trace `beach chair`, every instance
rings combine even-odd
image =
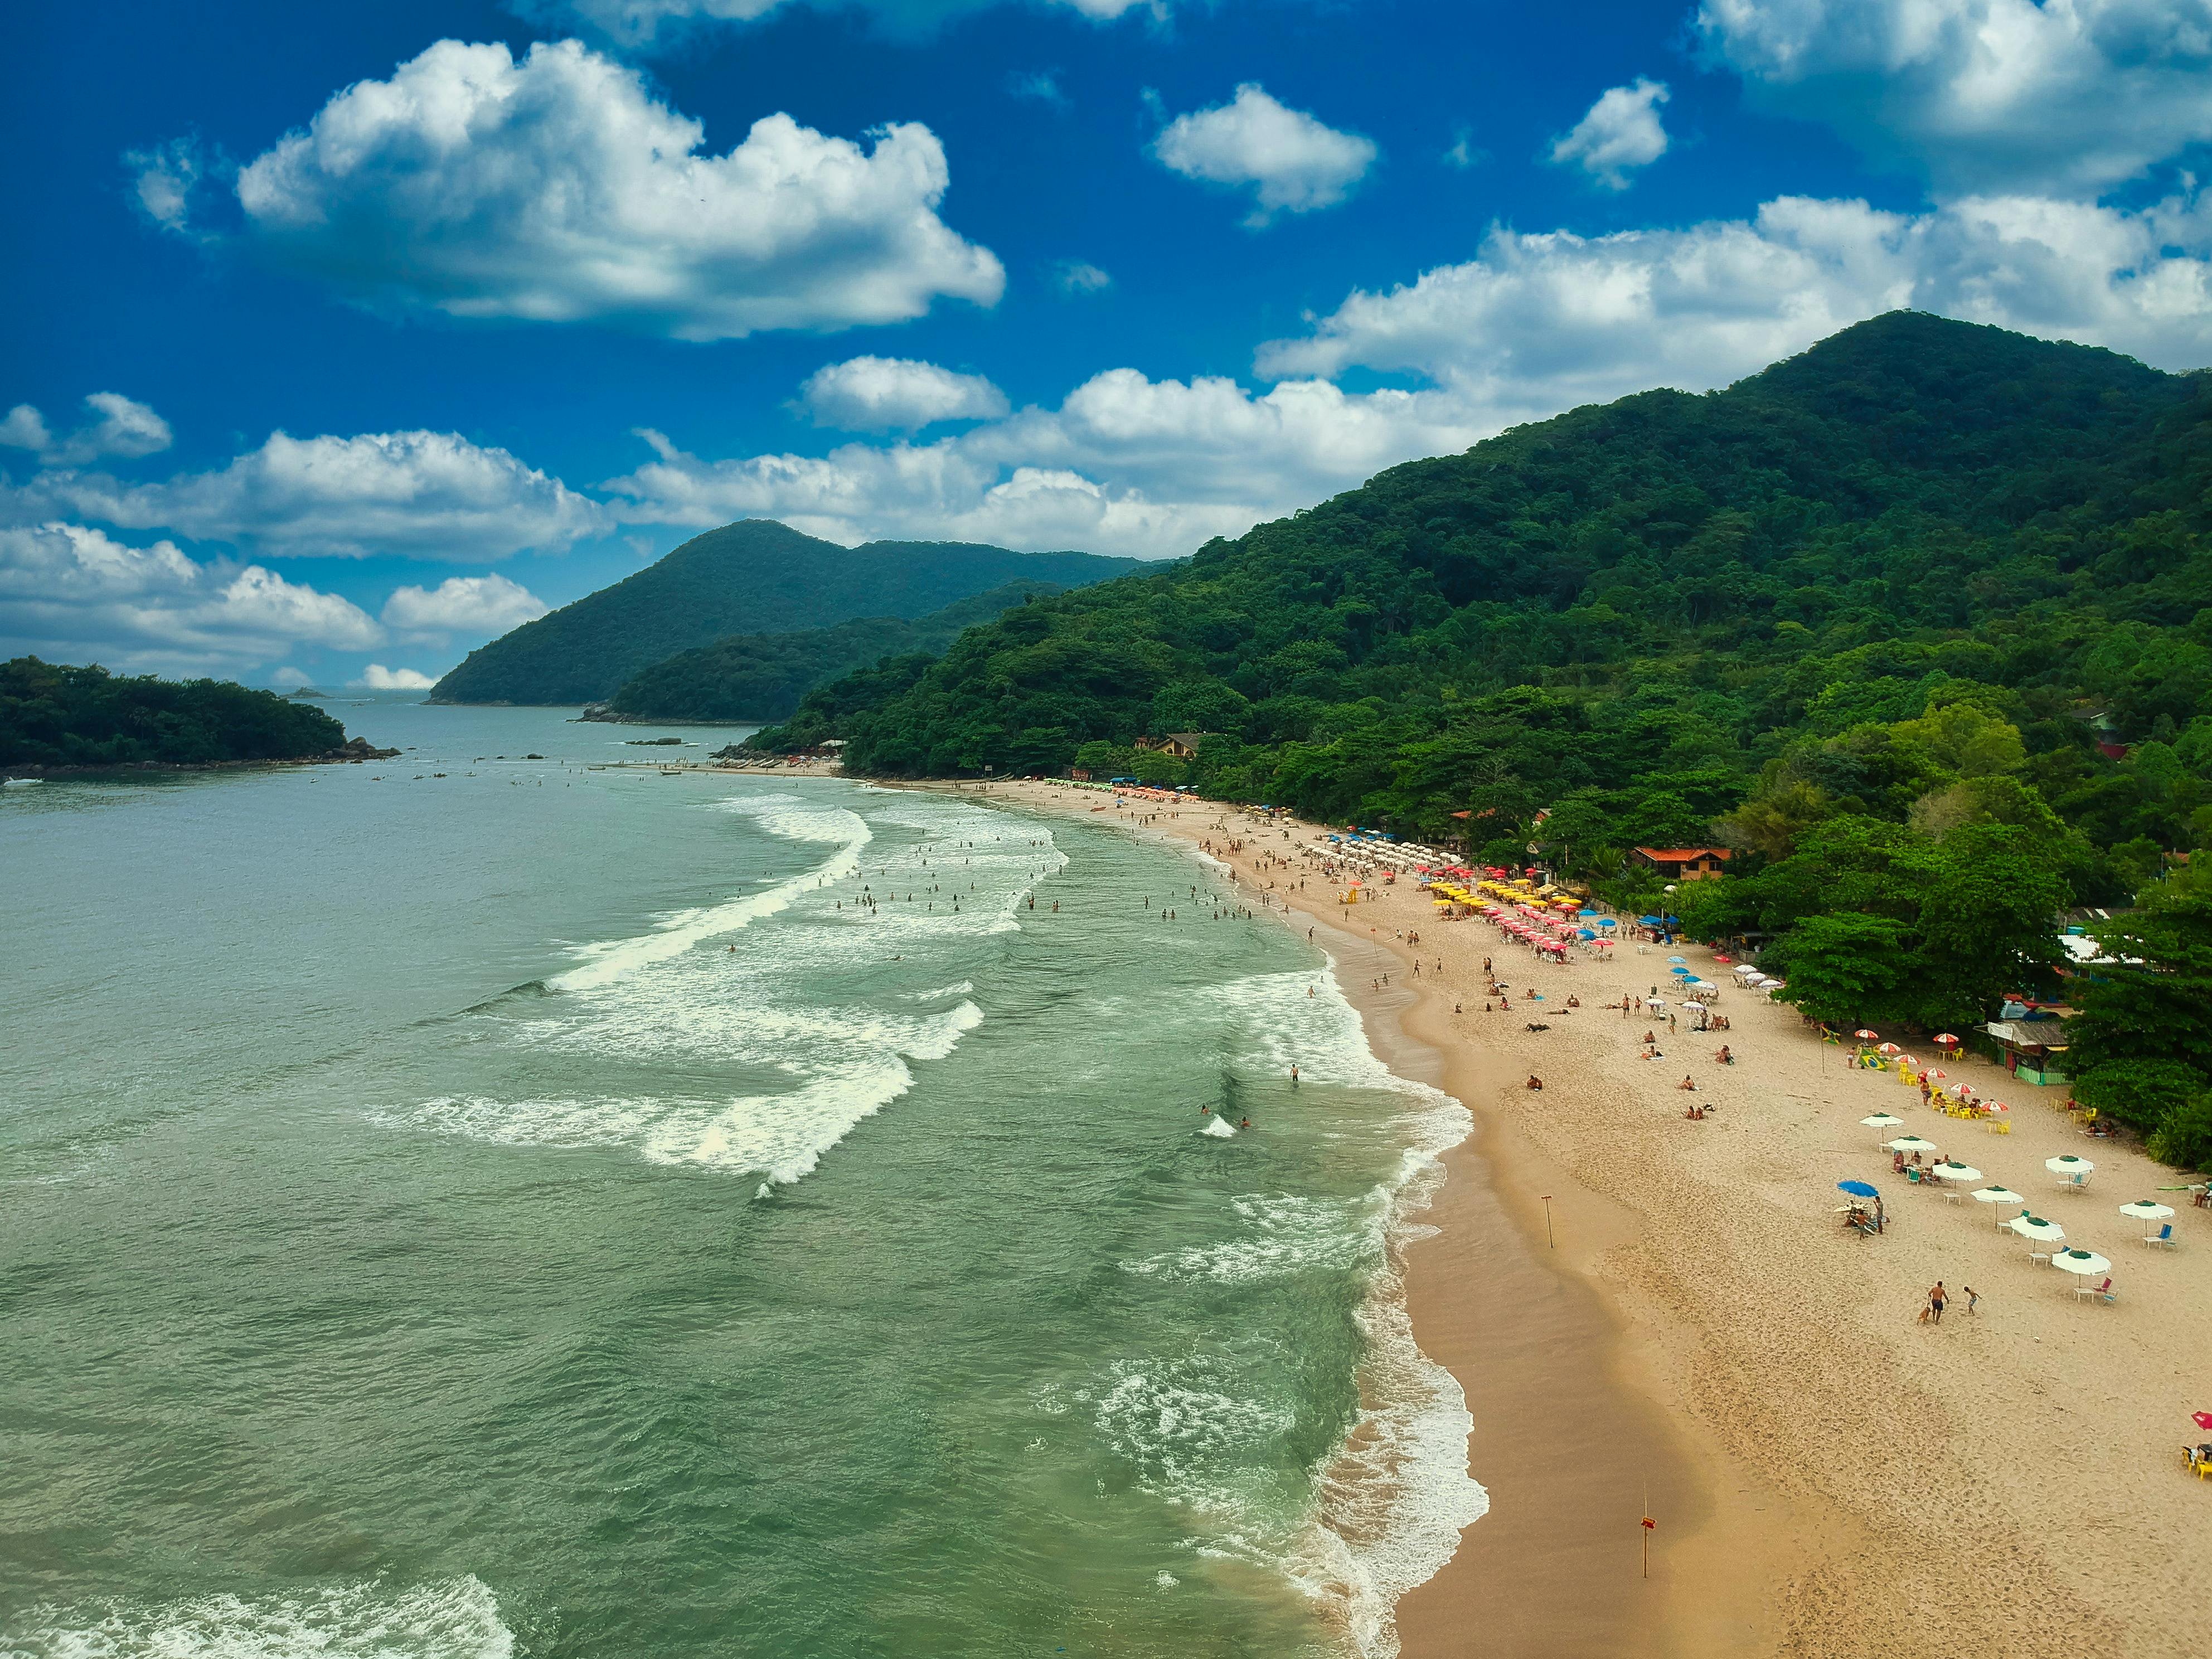
[[[2142,1242],[2148,1244],[2177,1249],[2179,1241],[2174,1237],[2172,1224],[2168,1222],[2162,1224],[2158,1233],[2143,1238]]]
[[[2110,1291],[2112,1281],[2107,1277],[2100,1286],[2092,1286],[2084,1282],[2077,1282],[2073,1288],[2077,1300],[2093,1300]]]

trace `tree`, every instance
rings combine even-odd
[[[1921,963],[1905,925],[1890,918],[1853,912],[1811,917],[1793,932],[1783,953],[1787,974],[1787,1000],[1819,1021],[1832,1024],[1911,1019],[1917,1011]]]

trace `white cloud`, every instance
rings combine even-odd
[[[928,36],[957,18],[1003,7],[1009,0],[510,0],[515,9],[534,19],[574,19],[627,46],[651,46],[700,25],[753,22],[791,5],[811,4],[818,10],[862,13],[886,34],[909,39]],[[1111,21],[1134,10],[1164,17],[1170,0],[1029,0],[1040,9],[1072,11],[1097,22]]]
[[[1907,307],[2053,337],[2108,345],[2170,369],[2199,367],[2212,358],[2212,216],[2197,198],[2177,198],[2143,213],[2026,198],[1968,198],[1918,215],[1878,212],[1863,202],[1784,198],[1765,204],[1753,218],[1596,237],[1492,230],[1474,260],[1431,270],[1385,295],[1357,290],[1306,336],[1264,345],[1257,360],[1262,374],[1335,376],[1355,366],[1425,375],[1454,395],[1467,422],[1486,431],[1657,385],[1699,390],[1724,385],[1869,315]]]
[[[1257,207],[1245,222],[1252,228],[1265,225],[1276,211],[1308,212],[1342,203],[1378,157],[1377,146],[1364,137],[1332,129],[1308,113],[1285,106],[1253,82],[1239,85],[1231,103],[1175,117],[1152,143],[1152,153],[1164,166],[1186,177],[1221,185],[1255,186]]]
[[[1554,163],[1577,167],[1601,185],[1616,191],[1627,189],[1632,173],[1660,159],[1669,145],[1656,106],[1669,100],[1667,85],[1640,76],[1632,85],[1615,87],[1603,93],[1574,128],[1553,142],[1548,156]]]
[[[1062,260],[1053,268],[1054,283],[1064,295],[1075,296],[1101,292],[1113,286],[1111,275],[1095,264],[1076,260]]]
[[[168,448],[173,441],[168,423],[152,408],[118,393],[106,391],[88,395],[83,401],[96,417],[59,441],[53,438],[41,412],[30,404],[16,404],[0,424],[0,445],[37,451],[42,465],[76,465],[106,454],[136,459]]]
[[[289,689],[313,684],[313,677],[295,666],[287,665],[277,667],[269,674],[269,682],[272,686]]]
[[[407,668],[391,669],[380,664],[372,662],[367,665],[362,676],[349,683],[352,688],[377,690],[428,690],[437,683],[435,678]]]
[[[155,226],[191,239],[198,235],[191,222],[194,209],[193,198],[207,178],[208,167],[198,144],[189,138],[177,138],[146,149],[127,151],[122,159],[132,173],[132,195],[137,205]]]
[[[1000,390],[985,377],[955,373],[927,362],[870,356],[855,358],[820,368],[801,386],[800,400],[817,425],[854,431],[913,430],[943,421],[988,419],[1006,416],[1010,407]]]
[[[1946,191],[2025,190],[2093,194],[2212,136],[2212,0],[1703,0],[1695,21],[1711,57],[1742,75],[1758,101],[1778,112],[1826,122],[1879,159],[1926,170]]]
[[[699,341],[777,329],[832,330],[920,317],[940,296],[995,304],[1005,280],[996,257],[957,235],[935,212],[950,181],[943,145],[927,127],[908,122],[877,128],[862,144],[819,133],[779,112],[755,122],[744,142],[725,155],[701,154],[703,127],[651,96],[639,72],[571,40],[538,43],[518,62],[503,44],[435,43],[383,81],[362,81],[335,94],[311,121],[246,166],[235,181],[245,240],[264,257],[369,307],[435,310],[458,318],[603,322]]]
[[[605,526],[603,508],[501,448],[479,447],[454,434],[413,432],[296,439],[278,431],[257,449],[215,471],[179,475],[161,483],[130,485],[102,473],[49,471],[0,495],[0,512],[16,519],[65,514],[134,529],[161,528],[197,538],[234,542],[285,555],[360,556],[380,553],[476,562],[501,558],[525,548],[562,548]]]
[[[706,526],[744,516],[775,516],[809,533],[849,544],[872,538],[963,538],[1031,549],[1073,547],[1142,556],[1182,556],[1216,534],[1233,534],[1357,483],[1395,461],[1464,447],[1477,434],[1455,424],[1448,400],[1437,394],[1388,391],[1357,396],[1323,382],[1291,382],[1257,395],[1224,378],[1156,381],[1127,368],[1097,375],[1072,392],[1056,411],[1034,408],[933,443],[844,444],[822,458],[783,454],[704,461],[648,433],[659,459],[605,487],[625,499],[617,512],[635,521]]]
[[[452,577],[433,589],[410,585],[397,588],[382,608],[381,619],[388,627],[412,635],[457,633],[488,637],[503,634],[547,612],[549,607],[535,595],[505,576],[495,573],[479,577]]]
[[[269,661],[301,645],[352,650],[374,646],[385,637],[378,624],[348,600],[287,580],[258,565],[195,562],[166,539],[143,549],[118,542],[97,528],[56,522],[0,529],[0,651],[30,651],[60,660],[96,659],[118,667],[233,668]]]
[[[42,452],[51,445],[52,441],[49,430],[40,411],[28,403],[14,406],[0,423],[0,446]]]

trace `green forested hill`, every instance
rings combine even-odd
[[[939,653],[964,629],[1013,606],[1066,591],[1060,585],[1038,581],[1009,582],[911,621],[896,617],[864,617],[825,628],[775,634],[735,635],[659,662],[623,684],[605,707],[611,717],[647,720],[732,722],[785,719],[811,688],[887,656]]]
[[[314,758],[338,750],[347,742],[343,726],[329,714],[265,691],[219,680],[169,681],[150,677],[115,677],[101,667],[53,665],[28,656],[0,664],[0,764],[42,767],[106,766],[149,762],[174,764]]]
[[[2212,375],[2167,375],[2116,355],[1911,313],[1891,313],[1716,394],[1651,392],[1510,431],[1462,454],[1405,465],[1315,508],[1205,547],[1186,562],[1023,607],[964,635],[934,664],[905,659],[818,690],[763,745],[842,734],[854,769],[896,775],[1090,768],[1194,781],[1212,793],[1430,837],[1461,833],[1490,862],[1525,860],[1529,843],[1634,903],[1659,902],[1622,859],[1635,845],[1727,841],[1732,878],[1674,901],[1705,932],[1759,934],[1817,1012],[1930,1023],[1985,1018],[1999,990],[2051,985],[2051,915],[2065,903],[2122,903],[2212,834]],[[1139,735],[1188,728],[1218,732],[1190,766],[1129,749]]]
[[[916,617],[1006,582],[1024,580],[1075,586],[1133,569],[1136,561],[1068,552],[1030,555],[969,544],[878,542],[848,550],[802,534],[773,520],[745,520],[696,537],[631,577],[526,624],[474,652],[433,689],[431,702],[557,704],[602,701],[651,664],[731,635],[775,633],[816,628],[860,617]]]

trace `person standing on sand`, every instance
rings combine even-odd
[[[1968,1310],[1970,1315],[1977,1313],[1977,1305],[1979,1299],[1978,1294],[1971,1285],[1963,1287],[1968,1301]]]
[[[1938,1280],[1929,1292],[1929,1306],[1933,1321],[1936,1324],[1940,1325],[1944,1310],[1947,1296],[1943,1283]]]

